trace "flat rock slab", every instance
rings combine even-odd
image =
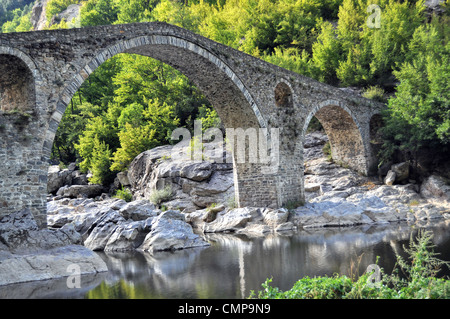
[[[80,245],[69,245],[71,246],[60,247],[31,254],[21,255],[10,255],[9,258],[1,260],[0,265],[0,286],[15,283],[52,279],[70,276],[74,274],[74,268],[79,275],[103,272],[108,270],[106,265],[102,259],[95,253],[89,249]]]

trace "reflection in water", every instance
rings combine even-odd
[[[181,298],[185,299],[202,298],[247,298],[252,290],[260,290],[263,282],[268,278],[273,278],[272,284],[283,290],[290,289],[295,282],[305,276],[311,277],[337,274],[350,275],[350,271],[361,273],[380,256],[379,265],[389,274],[395,265],[395,254],[404,255],[403,246],[408,244],[411,235],[416,236],[419,227],[403,223],[380,226],[366,226],[346,228],[325,228],[251,238],[242,235],[222,234],[209,234],[204,236],[212,246],[170,252],[148,253],[98,253],[108,265],[109,272],[104,274],[98,279],[82,286],[81,290],[65,288],[63,284],[49,287],[48,283],[33,283],[33,294],[27,294],[31,298],[49,297],[54,298],[153,298]],[[437,245],[436,252],[442,253],[439,258],[450,261],[450,220],[421,226],[434,232],[433,243]],[[23,294],[19,291],[29,291],[26,285],[16,285],[0,290],[0,298],[13,298]],[[448,271],[443,275],[450,275]]]
[[[387,273],[391,272],[395,264],[395,253],[403,254],[403,246],[408,244],[411,235],[416,236],[418,228],[405,224],[392,225],[359,227],[335,229],[328,228],[251,238],[227,234],[207,234],[206,239],[211,243],[210,247],[198,248],[172,252],[162,252],[154,255],[137,253],[129,254],[101,253],[102,258],[108,263],[110,271],[105,282],[87,294],[86,298],[247,298],[251,290],[259,290],[266,278],[273,278],[272,284],[283,290],[289,289],[301,277],[331,275],[335,273],[350,275],[350,271],[361,273],[380,256],[379,264]],[[435,250],[441,253],[440,259],[450,260],[450,221],[435,224],[428,228],[434,232],[434,243],[439,247]]]

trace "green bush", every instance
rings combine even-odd
[[[126,201],[127,202],[131,202],[133,198],[133,195],[129,189],[122,186],[122,189],[118,189],[113,197],[116,198],[122,199]]]
[[[331,150],[331,146],[330,142],[328,142],[323,146],[322,150],[327,159],[327,161],[332,162],[333,162],[333,160]]]
[[[383,89],[379,86],[371,86],[367,88],[366,88],[362,94],[362,96],[366,98],[375,100],[381,102],[386,102],[385,93]]]

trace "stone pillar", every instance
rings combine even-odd
[[[279,145],[279,140],[278,131],[271,131],[270,138],[267,139],[263,129],[258,129],[259,133],[251,134],[251,129],[247,129],[244,134],[241,130],[240,141],[233,145],[233,140],[234,136],[227,130],[227,141],[232,144],[230,148],[233,150],[233,159],[235,186],[235,197],[239,207],[245,206],[279,208],[291,205],[299,205],[304,202],[303,181],[303,165],[302,158],[290,150],[286,150],[286,145]],[[246,142],[243,136],[249,138]]]
[[[47,178],[47,163],[41,159],[41,144],[35,133],[33,120],[33,116],[25,113],[10,113],[0,112],[0,132],[1,136],[0,147],[0,217],[25,209],[30,209],[40,227],[46,227],[46,200]]]

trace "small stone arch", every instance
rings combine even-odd
[[[0,46],[0,74],[2,74],[0,85],[0,110],[8,112],[13,111],[18,111],[22,113],[34,114],[36,103],[37,98],[36,93],[36,82],[39,78],[39,74],[33,60],[27,55],[21,51],[10,47]]]
[[[305,121],[302,133],[302,141],[313,115],[318,119],[328,136],[330,142],[332,159],[338,164],[349,167],[365,175],[368,175],[367,160],[368,151],[363,141],[361,129],[360,125],[355,117],[347,106],[342,102],[334,100],[327,100],[320,103],[310,111]]]

